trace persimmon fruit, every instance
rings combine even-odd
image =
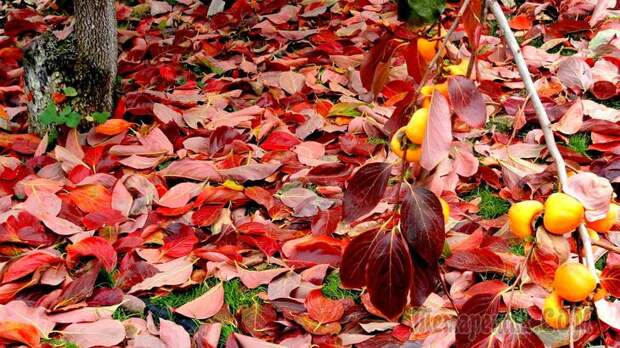
[[[597,232],[602,233],[610,232],[609,231],[618,221],[618,205],[612,203],[609,207],[609,210],[606,216],[603,218],[592,222],[588,221],[586,222],[586,226]]]
[[[555,234],[564,234],[574,231],[584,219],[584,207],[578,200],[564,193],[554,193],[549,196],[545,202],[544,207],[544,212],[543,223],[546,230]]]
[[[421,145],[412,144],[408,143],[407,145],[406,156],[403,148],[403,137],[405,137],[406,127],[402,127],[395,133],[390,142],[390,147],[392,151],[401,159],[405,154],[405,160],[409,162],[416,162],[420,160],[421,156]]]
[[[533,231],[532,224],[535,218],[541,214],[544,209],[544,205],[540,202],[535,200],[528,200],[515,203],[511,206],[508,212],[509,227],[511,232],[516,236],[523,239],[533,235]]]
[[[585,300],[595,289],[597,284],[595,279],[586,266],[580,263],[572,262],[566,262],[558,267],[555,273],[553,284],[554,291],[562,298],[571,302],[579,302]]]
[[[414,144],[421,145],[424,139],[428,118],[429,114],[429,110],[425,108],[420,108],[414,112],[409,121],[406,127],[405,133],[408,139]]]

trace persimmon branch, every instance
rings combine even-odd
[[[596,241],[593,240],[592,242],[592,246],[593,245],[600,247],[609,251],[614,252],[620,254],[620,247],[618,247],[612,244],[602,240]]]
[[[538,95],[535,87],[522,54],[521,49],[511,29],[500,5],[496,0],[488,0],[487,4],[496,19],[499,26],[504,34],[504,38],[513,55],[515,62],[532,102],[541,128],[543,132],[547,147],[556,165],[559,181],[563,191],[567,186],[567,174],[565,162],[557,146],[551,126],[550,120],[542,103]],[[583,222],[579,227],[579,232],[585,253],[585,263],[594,277],[598,279],[596,273],[594,259],[592,249],[592,241]]]

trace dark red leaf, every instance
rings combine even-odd
[[[343,287],[350,288],[360,288],[366,285],[365,279],[368,259],[370,255],[372,245],[378,235],[378,231],[374,230],[372,231],[368,231],[357,236],[348,244],[344,251],[340,271],[341,280]]]
[[[88,306],[98,307],[115,305],[116,304],[120,304],[123,300],[124,295],[122,290],[118,288],[97,288],[94,292],[93,296],[87,302]]]
[[[245,306],[241,308],[239,312],[240,320],[240,327],[251,335],[258,338],[266,338],[277,334],[277,330],[278,328],[276,323],[277,317],[277,313],[271,304],[265,304],[255,303],[250,306]]]
[[[458,76],[454,76],[448,80],[448,89],[450,104],[457,115],[466,123],[473,127],[483,127],[486,121],[486,107],[480,91],[473,81],[464,77]]]
[[[322,324],[340,320],[344,313],[344,306],[341,302],[327,298],[323,294],[321,289],[317,289],[310,292],[305,299],[304,306],[308,311],[309,317]]]
[[[620,297],[620,265],[616,265],[614,266],[609,266],[604,269],[600,277],[601,286],[610,293],[613,297]]]
[[[312,183],[319,185],[343,185],[346,180],[350,175],[352,171],[350,167],[344,164],[339,162],[329,163],[319,165],[311,169],[306,176],[306,180]]]
[[[500,297],[492,294],[479,294],[468,299],[460,310],[456,325],[456,344],[457,348],[469,348],[486,339],[491,335],[499,311]]]
[[[444,219],[441,204],[439,200],[434,193],[423,187],[417,187],[415,188],[406,190],[405,197],[401,209],[401,230],[407,242],[412,253],[419,255],[427,264],[434,264],[438,261],[443,249],[445,240],[445,234]]]
[[[487,249],[476,249],[470,250],[457,251],[448,258],[445,263],[447,266],[463,270],[468,270],[476,272],[496,272],[501,273],[506,271],[506,267],[502,259],[495,253]]]
[[[352,221],[372,211],[382,198],[385,192],[390,174],[391,168],[390,164],[382,162],[376,162],[365,165],[358,170],[349,181],[349,183],[344,195],[344,220],[348,222]]]
[[[360,75],[363,85],[367,90],[372,91],[375,95],[380,91],[387,80],[387,71],[389,71],[389,62],[397,46],[397,42],[393,38],[391,34],[385,34],[374,45],[367,54],[360,68]]]
[[[405,50],[404,55],[407,65],[407,70],[409,74],[414,80],[418,84],[421,82],[425,71],[427,68],[427,64],[418,51],[417,44],[417,40],[413,40],[407,45]]]
[[[551,288],[555,272],[559,265],[559,258],[557,254],[547,249],[535,246],[527,263],[527,273],[534,283],[539,284],[549,289]]]
[[[617,89],[615,84],[609,81],[602,80],[594,82],[594,83],[590,89],[592,93],[596,98],[600,100],[604,100],[612,98],[618,95],[617,93]]]
[[[93,256],[97,258],[108,272],[112,271],[115,268],[117,260],[117,253],[110,243],[110,242],[103,238],[94,236],[83,239],[74,244],[70,245],[66,248],[67,252],[66,262],[69,268],[73,268],[79,258],[86,256]]]
[[[414,256],[413,261],[414,276],[410,293],[411,303],[414,306],[421,306],[429,295],[435,290],[437,282],[439,278],[439,271],[436,264],[426,264],[424,261],[418,260]]]
[[[469,41],[470,46],[472,47],[472,51],[478,50],[479,42],[481,34],[481,21],[483,5],[484,1],[480,0],[471,0],[468,7],[464,13],[462,19],[464,29]],[[461,4],[462,7],[462,1]]]
[[[97,211],[87,214],[82,220],[82,222],[86,228],[86,229],[91,230],[97,229],[105,225],[113,226],[119,223],[126,221],[127,219],[121,212],[115,209],[109,208]]]
[[[149,263],[144,261],[138,261],[132,263],[125,269],[121,269],[119,276],[116,281],[116,285],[120,288],[126,290],[130,288],[134,285],[139,283],[145,279],[153,276],[159,272],[157,268]]]
[[[66,286],[63,289],[61,293],[51,307],[51,309],[56,309],[72,305],[81,302],[92,295],[96,280],[101,266],[97,263],[89,269]]]
[[[413,276],[413,271],[412,262],[405,242],[403,238],[400,234],[393,231],[383,230],[378,233],[369,256],[368,261],[366,277],[366,283],[370,298],[372,304],[387,317],[391,319],[397,319],[404,309],[408,301],[409,290],[412,284]]]

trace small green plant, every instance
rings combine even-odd
[[[508,133],[512,131],[512,119],[505,117],[498,116],[489,120],[486,125],[486,129],[489,130],[493,130],[505,133]]]
[[[569,137],[569,141],[568,144],[569,148],[576,152],[581,154],[585,156],[591,143],[590,135],[583,133],[578,133]]]
[[[369,136],[367,140],[367,143],[373,145],[387,145],[388,143],[387,139],[383,138],[384,137],[373,136]]]
[[[133,317],[144,318],[144,317],[143,313],[138,313],[126,311],[126,310],[120,307],[119,307],[113,312],[112,317],[113,319],[121,321],[124,321],[128,319]]]
[[[214,278],[212,278],[190,289],[178,292],[172,292],[166,295],[162,296],[155,296],[150,299],[151,303],[161,308],[167,308],[167,309],[179,307],[197,298],[205,293],[219,281]]]
[[[338,300],[346,298],[350,298],[357,302],[361,301],[360,300],[360,292],[355,290],[343,289],[341,286],[341,281],[338,272],[333,272],[325,277],[324,284],[322,291],[323,295],[331,299]]]
[[[224,283],[224,296],[225,302],[229,307],[231,313],[235,314],[241,306],[249,306],[255,303],[263,303],[262,299],[258,295],[258,294],[267,290],[263,285],[254,289],[248,289],[243,285],[241,283],[239,279],[236,278]]]
[[[463,196],[464,199],[469,201],[479,197],[480,199],[478,215],[486,219],[494,219],[508,212],[510,206],[509,202],[501,198],[491,191],[491,189],[487,186],[481,186]]]
[[[510,246],[510,252],[515,255],[521,256],[525,256],[525,249],[523,244],[521,243],[515,243]]]
[[[235,332],[238,332],[237,328],[234,324],[230,323],[226,323],[222,325],[218,346],[223,347],[225,346],[229,336]]]
[[[65,125],[71,128],[75,128],[79,125],[81,118],[80,114],[72,110],[71,106],[65,106],[62,110],[58,110],[57,106],[53,103],[49,103],[48,105],[39,116],[39,120],[41,124],[49,126],[56,126]]]

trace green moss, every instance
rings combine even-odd
[[[521,256],[525,256],[525,249],[523,244],[521,243],[516,243],[510,246],[510,252],[515,255]]]
[[[79,348],[79,346],[72,342],[63,339],[55,338],[42,338],[41,341],[42,344],[47,344],[54,348]]]
[[[233,333],[238,331],[237,327],[231,323],[227,323],[222,325],[219,341],[219,345],[220,347],[224,347],[229,336]]]
[[[511,319],[518,323],[523,323],[527,321],[529,317],[527,310],[523,309],[513,309],[511,312]]]
[[[616,97],[614,98],[603,100],[597,100],[599,103],[611,108],[618,109],[620,109],[620,97]]]
[[[387,145],[388,143],[387,139],[386,139],[382,137],[375,136],[371,136],[367,138],[367,143],[373,145]]]
[[[486,125],[486,129],[492,131],[492,130],[501,132],[506,133],[508,133],[512,131],[512,125],[513,121],[510,117],[506,117],[498,116],[499,117],[494,117],[488,121]]]
[[[224,296],[225,302],[229,307],[231,313],[235,314],[241,306],[249,306],[255,303],[261,303],[263,302],[258,294],[267,290],[265,286],[261,286],[254,289],[248,289],[242,284],[238,278],[234,279],[224,283]]]
[[[214,278],[210,278],[210,279],[190,289],[178,292],[172,292],[164,296],[156,296],[149,298],[152,304],[161,308],[165,308],[170,309],[179,307],[197,298],[207,292],[209,289],[217,284],[218,280]]]
[[[486,219],[494,219],[506,213],[510,207],[510,203],[493,193],[488,186],[477,187],[476,189],[465,194],[462,198],[469,201],[479,197],[480,199],[478,215]]]
[[[606,264],[607,258],[607,254],[603,255],[603,256],[596,260],[595,264],[595,268],[600,271],[602,271],[604,268]]]
[[[116,320],[123,321],[133,317],[144,318],[144,314],[142,313],[137,313],[128,311],[120,307],[118,307],[112,315],[112,318]]]
[[[585,133],[578,133],[569,137],[568,147],[574,151],[583,155],[586,155],[588,148],[591,143],[591,139],[589,135]]]
[[[324,281],[324,285],[322,289],[322,294],[331,299],[338,300],[346,298],[350,298],[357,302],[361,301],[360,300],[360,292],[355,290],[343,289],[341,286],[341,281],[338,272],[334,272],[326,276]]]

